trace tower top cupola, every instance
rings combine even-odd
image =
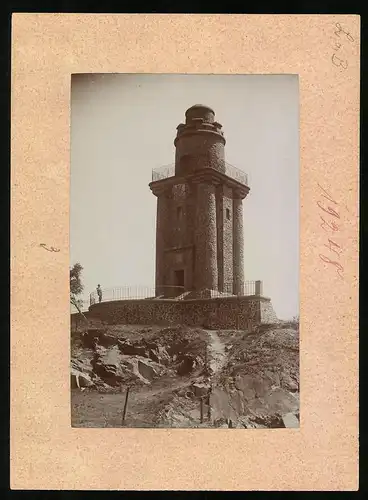
[[[222,130],[222,125],[215,120],[215,113],[213,109],[208,106],[201,104],[195,104],[186,110],[185,115],[185,123],[182,123],[177,126],[177,134],[174,143],[176,147],[178,140],[184,137],[200,134],[215,134],[220,142],[224,145],[226,142]]]
[[[190,122],[193,120],[199,119],[205,121],[203,122],[212,123],[214,122],[215,113],[212,108],[209,107],[201,104],[196,104],[188,109],[185,113],[186,121],[186,123]]]

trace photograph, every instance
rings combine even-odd
[[[299,122],[299,76],[295,74],[171,74],[76,73],[71,75],[70,166],[70,339],[71,426],[81,428],[225,428],[242,429],[299,428],[299,241],[300,221],[299,164],[300,159]]]

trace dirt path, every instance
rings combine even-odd
[[[210,363],[210,367],[213,373],[219,372],[226,362],[226,358],[225,347],[223,343],[220,339],[216,332],[211,330],[206,330],[209,337],[209,343]]]
[[[73,412],[72,423],[73,427],[121,427],[122,413],[125,400],[125,390],[121,393],[100,393],[92,391],[84,392],[77,390],[72,390],[72,397]],[[152,427],[152,418],[155,412],[155,406],[160,400],[169,398],[173,391],[190,384],[190,378],[186,377],[176,380],[171,377],[165,377],[155,381],[149,386],[139,388],[135,387],[131,389],[129,396],[127,410],[127,426],[132,427]]]

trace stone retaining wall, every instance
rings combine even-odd
[[[198,326],[217,329],[251,329],[258,325],[262,322],[262,311],[269,309],[273,310],[270,299],[256,296],[248,296],[246,297],[226,297],[207,299],[200,299],[180,301],[167,299],[163,300],[154,300],[148,299],[115,301],[98,303],[91,306],[89,310],[89,316],[113,324],[169,325],[174,324],[184,324],[190,326]]]
[[[261,323],[264,324],[270,324],[275,323],[279,320],[278,319],[273,308],[272,304],[269,300],[268,302],[261,302],[261,311],[260,309],[261,316]]]

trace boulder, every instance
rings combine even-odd
[[[234,408],[229,404],[231,403],[230,394],[226,390],[216,387],[212,389],[210,396],[210,404],[212,411],[212,415],[214,420],[221,418],[226,420],[230,418],[234,421],[236,421],[238,417],[235,412]]]
[[[84,346],[85,347],[89,348],[93,348],[98,344],[100,343],[100,338],[105,335],[105,330],[100,328],[89,328],[82,336],[82,342]]]
[[[299,388],[297,382],[287,373],[282,373],[280,381],[282,387],[287,390],[291,392],[297,392]]]
[[[201,397],[205,396],[209,393],[210,389],[210,386],[206,384],[200,383],[196,383],[192,385],[192,389],[195,396],[197,397]]]
[[[150,359],[158,363],[160,362],[160,360],[158,356],[158,355],[155,350],[150,349],[148,353]]]
[[[282,417],[285,428],[299,428],[300,426],[299,421],[295,414],[291,413],[288,413],[282,416]]]
[[[262,428],[283,428],[285,427],[283,421],[283,420],[280,414],[274,413],[276,414],[266,414],[252,415],[249,419],[252,423],[257,424]]]
[[[253,379],[254,378],[249,375],[246,375],[242,376],[236,376],[235,379],[235,387],[243,393],[243,395],[244,399],[248,401],[254,399],[256,394],[255,387],[254,389],[253,383]]]
[[[147,357],[147,352],[144,346],[136,346],[132,344],[129,342],[124,342],[120,340],[117,343],[118,347],[122,354],[131,356],[138,355],[143,357]]]
[[[117,345],[118,339],[115,337],[109,334],[102,334],[101,336],[100,334],[98,341],[99,345],[103,346],[104,347],[111,347],[115,345]]]
[[[229,392],[229,403],[235,412],[236,415],[243,415],[247,413],[248,413],[248,409],[247,402],[244,398],[242,393],[238,390],[234,390]]]
[[[214,419],[213,423],[214,427],[219,428],[228,428],[228,426],[227,419],[223,417],[219,417],[219,418]]]
[[[98,361],[95,366],[95,372],[103,381],[107,383],[111,386],[116,386],[120,385],[120,384],[123,379],[118,367],[115,365],[106,365]]]
[[[253,380],[253,387],[258,398],[262,398],[270,391],[272,386],[273,386],[272,381],[271,379],[265,376],[255,376]]]
[[[299,407],[299,401],[297,395],[292,394],[289,392],[280,388],[274,388],[269,393],[264,396],[264,400],[268,408],[272,411],[284,414],[298,411]]]
[[[92,369],[88,360],[89,359],[80,360],[75,358],[71,360],[71,369],[78,372],[85,373],[89,375],[91,373]]]
[[[147,349],[154,351],[158,350],[158,346],[157,343],[144,340],[142,342]]]
[[[260,425],[254,422],[247,416],[245,417],[243,417],[239,418],[239,422],[241,426],[247,429],[265,428],[265,426]]]
[[[138,370],[141,375],[146,379],[151,380],[158,376],[158,375],[155,369],[147,363],[143,362],[140,360],[138,360]]]
[[[74,388],[90,387],[94,385],[90,377],[86,374],[72,369],[71,374],[71,387]]]
[[[123,378],[122,376],[123,374],[120,355],[118,348],[105,349],[100,346],[95,353],[94,357],[91,362],[95,374],[99,376],[102,380],[112,386],[116,386],[120,384]]]
[[[156,349],[150,349],[148,354],[150,358],[151,359],[156,362],[163,365],[167,366],[169,364],[171,359],[165,348],[161,346],[157,346]]]

